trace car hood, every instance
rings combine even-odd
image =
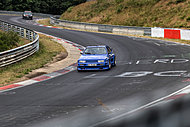
[[[88,60],[101,59],[106,59],[107,57],[107,55],[83,55],[78,59],[81,60]]]

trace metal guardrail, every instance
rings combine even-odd
[[[6,11],[0,10],[0,14],[7,14],[18,15],[22,15],[23,13],[24,12],[14,11]],[[48,18],[54,15],[49,14],[37,13],[33,13],[33,16],[45,18]]]
[[[60,17],[54,17],[56,16],[52,17],[51,18],[50,23],[56,25],[67,27],[79,29],[92,31],[105,32],[114,33],[125,34],[138,35],[147,36],[151,36],[151,28],[149,27],[141,27],[125,26],[109,25],[96,24],[92,23],[77,22],[73,21],[62,20],[58,19]]]
[[[39,35],[32,30],[28,29],[15,25],[0,20],[0,29],[4,31],[12,31],[18,33],[20,36],[29,40],[33,42],[30,43],[16,48],[6,51],[2,52],[0,52],[0,67],[3,67],[11,64],[24,59],[33,54],[39,50]]]

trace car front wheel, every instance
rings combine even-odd
[[[109,60],[108,70],[110,70],[112,66],[110,61]]]
[[[82,70],[80,70],[77,68],[77,69],[78,72],[82,72]]]
[[[116,66],[116,59],[114,57],[114,62],[112,63],[112,67]]]

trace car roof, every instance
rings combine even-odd
[[[28,12],[33,13],[30,11],[25,11],[23,12]]]
[[[106,45],[100,45],[96,46],[88,46],[85,48],[97,47],[106,47]]]

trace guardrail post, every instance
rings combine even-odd
[[[19,27],[17,27],[17,32],[21,37],[21,28]]]
[[[33,37],[34,35],[32,34],[34,33],[30,31],[30,40],[33,41]]]
[[[37,52],[39,49],[39,39],[37,42]]]
[[[26,36],[26,29],[24,29],[24,38],[28,38]]]
[[[8,31],[8,24],[6,23],[4,23],[4,31]]]
[[[0,29],[3,29],[3,22],[0,21]]]

